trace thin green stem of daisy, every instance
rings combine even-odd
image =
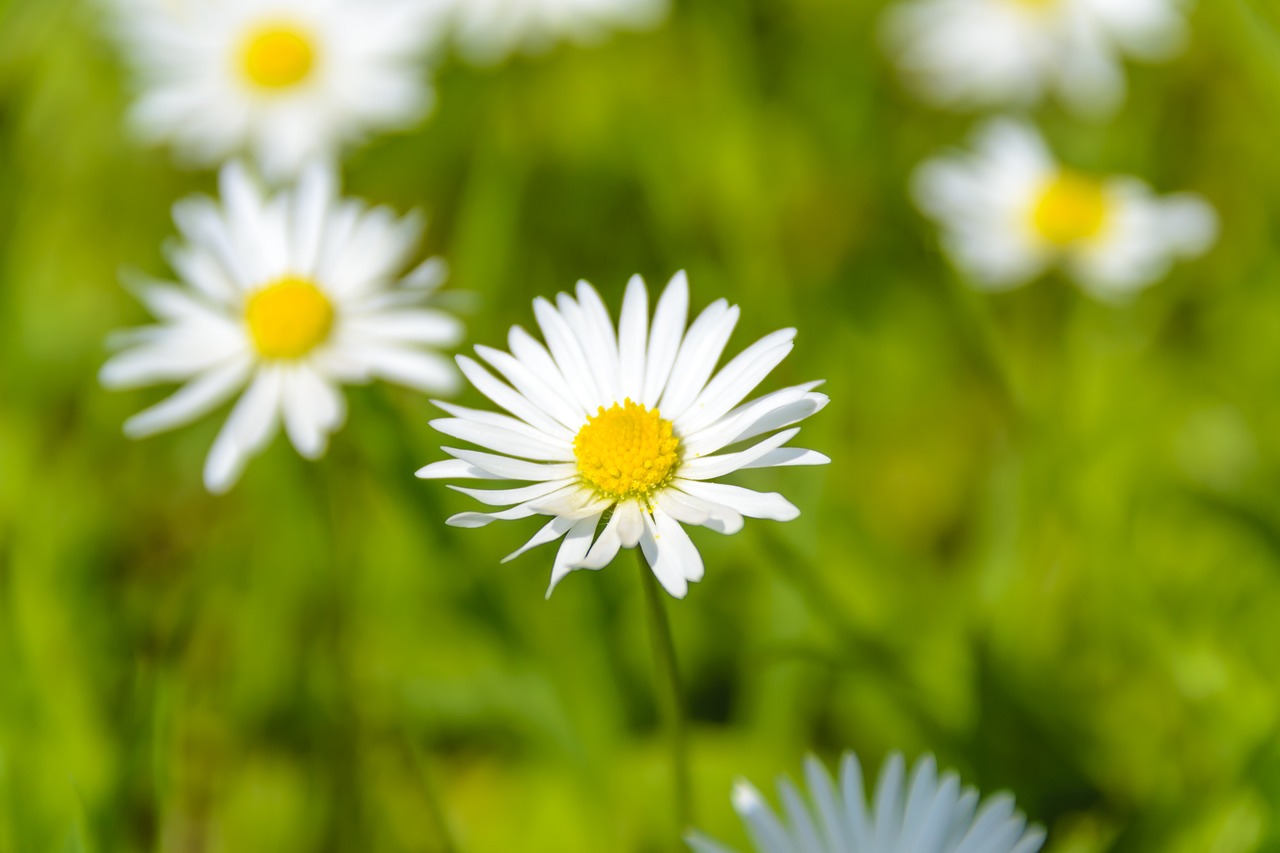
[[[655,662],[655,677],[669,732],[671,751],[676,818],[681,833],[692,821],[690,772],[683,698],[677,663],[674,641],[665,607],[664,594],[641,551],[636,549],[644,591]]]
[[[441,853],[456,853],[460,849],[453,835],[452,828],[437,779],[437,774],[429,756],[411,740],[406,737],[406,744],[418,772],[428,813],[436,829],[437,839]]]

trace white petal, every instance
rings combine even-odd
[[[599,398],[608,401],[619,400],[620,387],[616,370],[617,354],[615,347],[611,353],[606,333],[602,331],[577,301],[567,294],[559,293],[556,297],[556,304],[559,314],[571,330],[585,358],[583,367],[592,378],[593,386],[599,390]]]
[[[323,455],[327,447],[329,434],[340,426],[345,417],[345,403],[337,390],[308,366],[298,365],[284,371],[282,389],[282,407],[286,431],[292,443],[302,456],[309,459],[316,459]]]
[[[564,430],[563,426],[517,391],[494,377],[475,361],[464,355],[458,355],[456,361],[466,378],[485,396],[497,405],[534,427],[550,435],[562,434]]]
[[[477,451],[444,447],[443,450],[458,459],[464,460],[475,467],[505,479],[531,481],[546,481],[578,476],[576,465],[565,463],[539,463],[507,458],[503,456]]]
[[[846,822],[845,828],[853,842],[852,849],[859,850],[873,850],[871,819],[867,809],[865,790],[861,766],[855,754],[848,752],[842,757],[840,777]]]
[[[597,383],[588,365],[588,358],[580,342],[564,319],[548,301],[540,297],[533,302],[536,318],[552,355],[560,372],[584,411],[593,413],[604,398],[604,393]]]
[[[720,477],[756,463],[770,452],[780,447],[800,432],[799,428],[793,428],[775,434],[748,449],[733,453],[687,460],[681,465],[677,476],[684,479],[695,480],[708,480]]]
[[[451,489],[474,498],[487,505],[500,506],[535,501],[574,483],[574,478],[567,478],[511,489],[493,490],[468,488],[450,485]]]
[[[799,510],[779,493],[763,493],[728,484],[677,479],[673,485],[686,493],[704,500],[722,505],[748,517],[779,521],[792,521],[800,515]]]
[[[599,570],[611,563],[621,548],[621,539],[618,533],[620,521],[620,515],[615,511],[611,516],[590,550],[581,562],[571,568],[578,569]]]
[[[664,291],[655,310],[648,348],[644,381],[643,404],[652,409],[662,396],[678,353],[685,329],[689,298],[687,277],[682,270],[675,275]]]
[[[296,191],[291,197],[290,224],[290,266],[300,275],[315,276],[318,255],[329,210],[336,192],[337,177],[328,166],[316,163],[310,166],[299,180]]]
[[[586,336],[593,351],[599,355],[599,363],[590,366],[596,368],[602,389],[615,400],[621,400],[624,396],[621,385],[618,341],[612,321],[604,303],[596,290],[585,281],[580,281],[576,288],[578,303],[585,321]]]
[[[196,419],[220,405],[232,396],[244,384],[250,373],[252,362],[247,358],[235,360],[198,376],[166,399],[127,420],[124,425],[124,433],[131,438],[139,438],[167,430]]]
[[[692,433],[714,422],[740,403],[793,349],[794,329],[784,329],[767,336],[749,347],[731,361],[709,382],[704,390],[680,417],[676,425],[682,434]]]
[[[712,304],[694,321],[681,347],[659,407],[667,420],[677,420],[703,389],[714,370],[738,320],[740,309],[736,306],[730,306],[722,299]]]
[[[396,310],[351,317],[346,321],[349,329],[366,338],[405,343],[412,343],[444,348],[456,346],[464,337],[464,327],[458,319],[443,311],[421,308],[401,308]]]
[[[792,782],[784,778],[778,783],[778,789],[795,848],[802,851],[820,851],[825,848],[819,838],[817,828],[804,800]]]
[[[561,441],[554,441],[526,426],[522,431],[508,427],[458,418],[445,418],[430,421],[429,426],[446,435],[466,441],[499,453],[534,460],[552,462],[573,462],[575,457],[572,446]]]
[[[757,789],[745,780],[738,780],[734,786],[732,796],[733,806],[745,824],[754,846],[761,853],[796,853],[785,830],[785,829],[767,805]]]
[[[638,544],[645,528],[644,521],[644,511],[636,501],[627,501],[618,504],[614,511],[619,523],[618,531],[622,547],[633,548]]]
[[[557,540],[566,534],[578,521],[571,519],[556,517],[549,522],[521,547],[507,556],[502,560],[504,564],[513,560],[532,549]]]
[[[476,346],[476,352],[497,369],[533,406],[549,415],[564,426],[556,432],[572,437],[585,421],[581,412],[568,404],[545,382],[510,354],[484,346]]]
[[[461,459],[447,459],[428,464],[416,472],[415,476],[421,479],[474,479],[497,480],[504,478],[479,468]]]
[[[773,392],[739,406],[714,423],[697,432],[685,434],[682,442],[686,452],[698,456],[707,455],[723,447],[794,423],[821,410],[828,402],[826,395],[812,392],[821,382],[813,382]]]
[[[896,845],[902,828],[904,763],[901,754],[895,753],[890,755],[878,778],[874,800],[875,849],[893,849]]]
[[[360,349],[359,356],[374,374],[386,380],[430,393],[436,392],[452,393],[458,389],[459,379],[449,360],[435,353],[414,350],[393,346],[365,346]]]
[[[551,387],[572,410],[585,416],[586,410],[579,404],[577,395],[570,389],[562,373],[547,349],[524,329],[515,325],[509,332],[508,341],[511,353],[524,364],[527,368]]]
[[[653,518],[647,513],[642,513],[645,528],[639,543],[641,549],[655,577],[667,592],[675,598],[683,598],[689,589],[684,566],[680,560],[683,552],[679,549],[679,543],[669,539],[660,537]]]
[[[281,389],[281,375],[279,369],[269,367],[260,369],[257,376],[233,409],[210,450],[204,470],[205,485],[212,493],[219,494],[228,490],[238,478],[247,460],[269,442],[278,427]]]
[[[643,396],[646,355],[646,342],[648,322],[648,295],[642,278],[637,275],[630,280],[625,293],[619,324],[619,366],[622,397],[639,402]]]
[[[773,467],[804,466],[813,466],[829,464],[831,460],[826,455],[816,451],[799,448],[786,447],[772,450],[753,462],[741,466],[739,470]]]
[[[568,532],[556,556],[546,596],[549,599],[556,586],[586,555],[590,547],[600,516],[596,515],[578,521]]]
[[[818,846],[814,849],[824,849],[832,851],[855,849],[847,836],[836,793],[831,777],[826,768],[814,755],[808,755],[804,764],[806,782],[820,819],[822,833],[825,847]],[[924,849],[932,851],[933,847]]]

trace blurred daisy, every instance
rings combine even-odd
[[[1012,288],[1036,277],[1059,262],[1082,287],[1101,298],[1113,299],[1125,297],[1162,278],[1176,259],[1194,257],[1209,249],[1217,235],[1217,219],[1213,209],[1197,196],[1186,194],[1158,197],[1142,181],[1128,177],[1095,178],[1058,164],[1038,133],[1027,124],[997,119],[981,127],[975,135],[973,152],[957,152],[924,163],[914,176],[913,189],[918,206],[942,228],[942,245],[953,261],[981,287],[996,290]]]
[[[310,159],[332,159],[344,144],[356,142],[368,133],[410,126],[428,111],[434,98],[421,60],[430,34],[440,30],[440,0],[108,0],[115,10],[118,29],[137,74],[140,92],[130,114],[134,129],[149,142],[172,142],[183,157],[201,164],[218,163],[237,153],[250,153],[268,178],[295,176]]]
[[[1185,39],[1184,0],[906,0],[890,11],[887,21],[888,40],[906,78],[924,97],[946,106],[982,106],[1032,103],[1050,91],[1057,91],[1069,105],[1085,112],[1110,111],[1122,100],[1126,86],[1121,60],[1123,54],[1153,61],[1174,54]]]
[[[137,294],[161,324],[120,333],[121,351],[102,368],[101,381],[110,388],[129,388],[169,382],[186,383],[176,393],[125,422],[126,435],[140,437],[176,427],[203,416],[245,388],[212,447],[203,472],[206,486],[215,493],[232,487],[248,459],[269,444],[281,424],[298,452],[311,460],[324,454],[329,436],[345,419],[345,404],[337,385],[381,378],[430,392],[452,392],[458,383],[453,365],[433,349],[455,345],[461,338],[461,324],[449,314],[421,306],[443,280],[443,263],[433,258],[399,279],[423,228],[417,216],[397,219],[391,211],[337,198],[331,172],[315,166],[305,173],[296,189],[267,197],[236,163],[221,170],[221,204],[201,196],[177,203],[173,215],[185,242],[170,246],[169,257],[183,284],[141,282]]]
[[[733,791],[733,805],[744,823],[755,849],[761,853],[1036,853],[1046,838],[1042,829],[1027,826],[1024,816],[1015,810],[1013,797],[1001,793],[984,801],[973,788],[962,788],[958,776],[949,772],[939,776],[932,756],[919,760],[907,778],[902,755],[892,755],[882,770],[872,801],[868,804],[859,761],[848,752],[841,763],[840,787],[838,791],[824,766],[813,756],[805,762],[809,801],[785,778],[777,783],[784,816],[776,817],[755,787],[742,780]],[[728,848],[696,832],[686,838],[696,853],[734,853]]]
[[[519,51],[534,53],[545,51],[562,39],[588,44],[598,42],[613,28],[642,29],[658,24],[667,14],[669,0],[453,0],[457,40],[465,56],[477,63],[493,63]]]
[[[823,464],[830,460],[817,452],[784,446],[800,431],[790,426],[819,411],[828,401],[811,382],[741,402],[793,349],[794,328],[773,332],[715,371],[740,311],[721,298],[704,310],[687,330],[688,288],[684,273],[675,276],[659,300],[650,326],[648,294],[639,276],[629,282],[616,331],[600,295],[584,281],[577,286],[577,300],[562,292],[554,304],[539,297],[533,306],[547,346],[518,326],[509,332],[510,353],[478,345],[476,352],[511,384],[500,381],[474,360],[459,355],[457,362],[476,388],[510,415],[437,404],[453,417],[432,422],[438,431],[496,452],[444,448],[453,458],[420,469],[418,477],[528,481],[531,485],[501,490],[456,489],[488,505],[511,507],[494,513],[463,513],[447,520],[457,527],[480,527],[495,521],[546,515],[552,519],[507,561],[531,548],[564,538],[554,561],[548,594],[571,569],[603,569],[621,549],[639,546],[659,582],[676,598],[703,575],[703,560],[682,525],[701,525],[726,534],[740,530],[744,516],[784,521],[796,518],[800,511],[778,493],[762,493],[713,481],[738,469]]]

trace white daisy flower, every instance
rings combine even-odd
[[[267,197],[237,163],[220,172],[222,203],[198,196],[175,204],[174,218],[185,242],[168,246],[168,257],[182,284],[142,282],[137,285],[139,298],[162,323],[121,333],[122,350],[103,366],[100,380],[110,388],[130,388],[170,382],[186,383],[176,393],[125,422],[125,433],[136,438],[173,428],[203,416],[247,386],[210,450],[203,475],[210,492],[221,493],[233,486],[248,459],[269,444],[281,422],[298,453],[312,460],[324,454],[329,436],[345,421],[345,403],[337,385],[381,378],[429,392],[452,392],[459,382],[450,360],[432,350],[459,343],[463,330],[455,317],[422,305],[444,279],[443,262],[433,258],[398,279],[423,231],[419,216],[396,218],[392,211],[338,198],[331,171],[313,166],[295,188]]]
[[[1186,38],[1185,8],[1190,0],[906,0],[890,11],[885,32],[908,83],[924,97],[942,105],[961,107],[1033,103],[1052,90],[1060,94],[1069,106],[1088,112],[1104,112],[1115,108],[1124,96],[1126,85],[1121,59],[1125,55],[1150,60],[1166,58],[1179,48]]]
[[[581,281],[576,299],[562,292],[554,302],[537,298],[533,306],[546,346],[517,325],[509,334],[510,353],[478,345],[475,351],[511,384],[502,382],[471,358],[458,356],[458,365],[476,388],[510,415],[437,404],[453,417],[432,422],[438,431],[496,452],[443,448],[453,459],[428,465],[417,473],[422,478],[528,481],[532,485],[502,490],[455,489],[488,505],[511,507],[492,513],[465,512],[447,520],[453,526],[480,527],[496,521],[543,515],[552,519],[507,561],[531,548],[564,538],[553,564],[549,593],[571,569],[603,569],[621,549],[639,546],[661,585],[677,598],[703,576],[703,560],[682,525],[702,525],[724,534],[738,532],[745,516],[783,521],[795,519],[800,511],[778,493],[762,493],[714,481],[739,469],[827,463],[823,454],[785,446],[800,430],[790,426],[819,411],[828,401],[813,382],[741,402],[793,349],[794,328],[768,334],[715,372],[740,312],[721,298],[704,310],[687,330],[688,286],[684,273],[675,276],[659,300],[650,325],[647,290],[638,275],[627,286],[617,330],[596,290]]]
[[[1196,195],[1155,196],[1147,185],[1133,177],[1093,177],[1059,165],[1035,129],[1022,123],[1000,118],[982,126],[975,135],[973,151],[949,154],[924,163],[913,177],[913,192],[920,209],[942,227],[942,245],[953,261],[983,289],[1010,289],[1037,277],[1058,263],[1084,288],[1101,299],[1124,298],[1164,277],[1175,260],[1194,257],[1206,251],[1217,237],[1217,218],[1212,208]]]
[[[670,0],[453,0],[456,36],[463,54],[473,62],[484,64],[496,62],[516,52],[538,53],[547,50],[562,39],[589,45],[601,41],[611,28],[642,29],[657,25],[666,15]]]
[[[809,789],[809,802],[785,777],[777,783],[784,810],[781,818],[772,812],[757,789],[743,780],[734,787],[733,803],[758,853],[1036,853],[1043,845],[1046,833],[1038,827],[1028,827],[1024,816],[1015,810],[1013,796],[1001,793],[982,801],[974,788],[962,788],[958,776],[950,772],[939,775],[933,757],[927,756],[916,764],[907,778],[902,755],[892,755],[882,770],[872,801],[868,804],[860,764],[851,752],[842,760],[839,791],[822,763],[810,756],[804,766]],[[734,851],[696,832],[686,837],[695,853],[730,853]]]
[[[140,92],[129,117],[134,128],[148,142],[171,142],[183,158],[205,166],[245,152],[253,156],[264,174],[274,179],[293,177],[312,159],[333,159],[343,145],[360,141],[367,133],[408,127],[427,113],[434,99],[422,60],[430,35],[441,31],[443,0],[111,0],[118,30],[137,75]]]

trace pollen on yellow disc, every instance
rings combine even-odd
[[[248,79],[256,86],[267,89],[285,89],[303,82],[312,72],[315,62],[315,48],[310,38],[296,28],[285,25],[265,27],[254,32],[246,42],[243,54],[243,68]]]
[[[1041,192],[1032,214],[1034,230],[1044,241],[1059,247],[1066,247],[1097,236],[1104,229],[1110,211],[1105,188],[1099,180],[1071,172],[1064,171],[1051,180]]]
[[[657,409],[651,410],[628,399],[621,405],[614,403],[607,411],[603,406],[576,435],[574,447],[578,468],[584,480],[604,495],[620,500],[647,497],[673,477],[678,461],[679,440],[674,436],[672,423],[662,417]]]
[[[255,347],[261,357],[269,359],[294,359],[302,357],[327,339],[333,325],[334,313],[331,302],[315,284],[304,278],[289,276],[278,280],[253,294],[248,301],[245,310],[245,320]]]

